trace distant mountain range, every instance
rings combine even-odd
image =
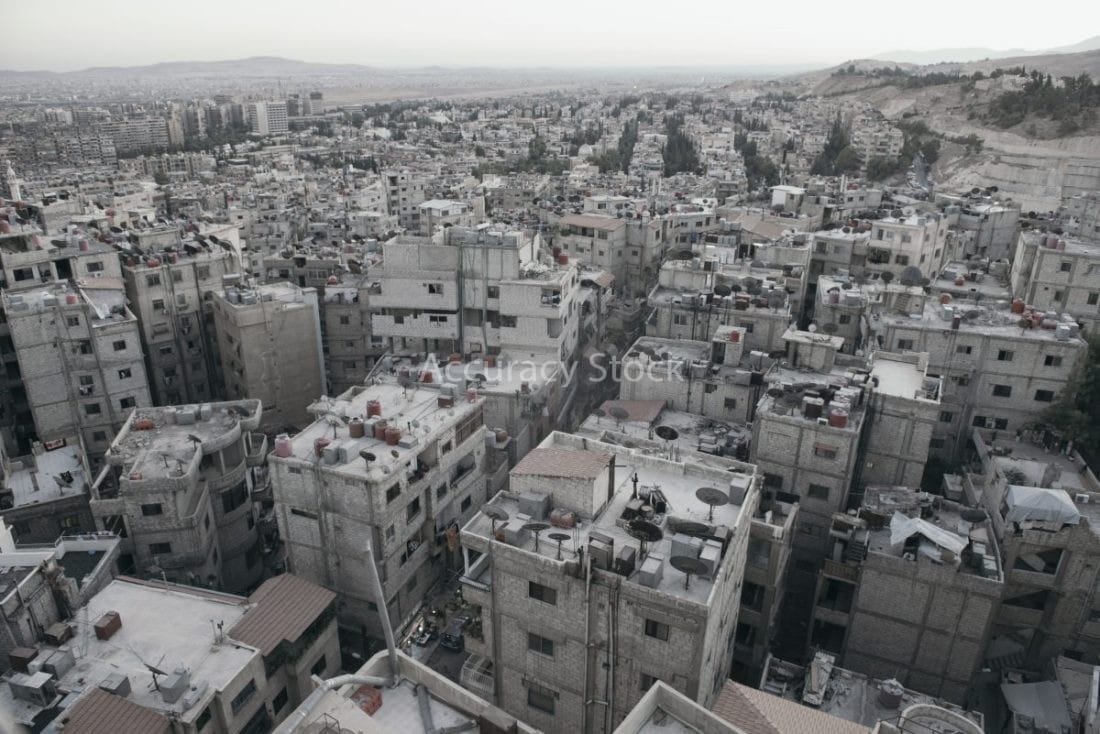
[[[1100,49],[1100,34],[1074,44],[1050,49],[1036,50],[1018,49],[998,50],[977,47],[936,49],[924,51],[898,50],[876,55],[870,58],[875,60],[924,65],[951,62],[967,62],[983,60],[1045,55],[1077,53]]]

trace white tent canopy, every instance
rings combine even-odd
[[[1080,514],[1069,494],[1063,490],[1015,485],[1009,485],[1005,499],[1008,509],[1005,519],[1009,522],[1051,522],[1063,524],[1077,524],[1080,519]]]
[[[950,551],[958,556],[967,545],[967,540],[954,533],[940,527],[920,518],[909,518],[899,512],[895,512],[890,523],[891,545],[896,546],[903,543],[914,534],[919,534],[939,547]]]

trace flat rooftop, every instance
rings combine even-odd
[[[835,666],[832,657],[819,652],[809,666],[805,667],[770,657],[766,664],[760,690],[804,705],[803,696],[810,684],[812,668],[814,679],[821,681],[820,687],[814,687],[809,693],[821,692],[823,700],[812,709],[873,729],[879,721],[896,721],[900,711],[914,704],[923,704],[937,706],[969,719],[977,725],[976,731],[980,731],[983,721],[980,715],[964,711],[960,707],[899,686],[895,689],[901,694],[901,703],[895,708],[889,708],[881,704],[879,693],[884,681]],[[957,734],[958,729],[941,722],[921,719],[921,731],[927,734]]]
[[[536,391],[543,386],[559,379],[562,374],[562,364],[556,360],[505,360],[497,356],[491,365],[483,358],[454,363],[438,362],[434,365],[424,360],[418,355],[384,357],[387,374],[396,377],[403,368],[414,374],[420,374],[427,370],[432,371],[434,382],[458,385],[465,391],[466,385],[477,386],[479,394],[492,395],[514,395],[525,390]]]
[[[136,408],[127,423],[111,445],[107,457],[109,463],[123,466],[131,481],[184,477],[203,453],[211,453],[226,444],[225,436],[240,427],[244,430],[253,429],[258,425],[261,409],[260,400],[243,400],[179,406]]]
[[[362,480],[386,482],[397,472],[411,466],[415,468],[418,455],[442,433],[478,416],[485,398],[478,397],[470,403],[464,391],[456,388],[452,406],[446,407],[439,401],[446,387],[437,382],[425,383],[416,382],[417,372],[404,379],[407,386],[391,378],[372,378],[372,384],[357,386],[336,397],[323,398],[312,404],[308,410],[319,418],[290,439],[290,460],[312,464],[323,470]],[[372,420],[368,413],[368,404],[376,400],[381,412],[377,418],[402,431],[396,446],[374,437]],[[315,454],[315,441],[323,439],[340,448],[339,456],[333,454],[334,462],[324,461]],[[352,437],[349,423],[351,418],[367,420],[363,437]],[[360,455],[366,451],[376,458],[368,464]]]
[[[636,449],[643,453],[658,457],[673,458],[686,452],[697,452],[716,455],[732,455],[737,446],[751,440],[751,426],[731,423],[665,407],[665,401],[619,400],[607,400],[581,423],[576,431],[600,440]],[[656,429],[661,426],[674,429],[677,437],[668,441],[657,434]],[[614,415],[620,411],[626,411],[627,417],[621,419]],[[716,468],[723,465],[718,461]]]
[[[72,440],[52,449],[43,448],[42,453],[34,453],[8,462],[3,484],[4,489],[12,494],[13,507],[18,508],[86,494],[88,486],[88,477],[85,472],[83,452],[78,441]]]
[[[878,381],[874,388],[874,392],[903,398],[938,402],[940,380],[926,376],[926,371],[917,360],[910,359],[905,355],[895,355],[885,352],[876,352],[873,356],[871,367],[871,378]]]
[[[723,561],[728,538],[742,517],[743,501],[753,484],[755,467],[732,460],[725,460],[725,469],[701,466],[689,457],[680,462],[652,456],[624,447],[557,432],[550,435],[512,469],[513,487],[518,474],[536,474],[552,507],[576,511],[579,518],[561,545],[561,562],[576,560],[577,550],[588,545],[593,532],[613,539],[616,551],[628,545],[637,551],[635,571],[628,579],[639,584],[642,568],[649,559],[661,569],[656,585],[651,587],[663,594],[706,606],[714,586],[713,576]],[[687,530],[696,538],[717,538],[721,549],[710,574],[693,577],[685,589],[685,575],[671,566],[668,559],[684,553],[680,541],[688,540]],[[570,483],[591,479],[594,495],[603,500],[610,490],[611,494],[593,517],[586,517],[580,508],[569,507],[569,498],[555,486],[555,475],[568,479]],[[545,531],[537,536],[530,531],[506,532],[504,543],[557,561],[558,545]],[[644,557],[640,552],[640,541],[628,532],[624,513],[630,518],[647,503],[654,510],[647,515],[663,531],[661,539],[647,543]],[[500,492],[489,504],[507,513],[510,523],[522,525],[521,496],[514,492]],[[489,541],[496,523],[481,511],[464,526],[463,533]],[[702,487],[711,487],[725,496],[727,503],[712,508],[698,499],[695,492]],[[606,466],[613,454],[616,462],[612,489],[598,468]]]
[[[130,684],[129,701],[153,710],[185,716],[192,711],[201,711],[216,690],[224,689],[258,653],[255,649],[235,643],[227,638],[217,642],[211,621],[224,622],[226,630],[235,625],[247,610],[244,598],[186,587],[143,582],[122,577],[114,580],[92,598],[71,623],[75,628],[74,642],[68,644],[82,654],[56,684],[60,691],[72,692],[85,691],[102,683],[110,676],[126,676]],[[186,668],[190,673],[190,683],[202,692],[195,695],[184,694],[175,704],[165,702],[160,691],[155,689],[148,664],[170,674],[177,668]],[[6,708],[16,720],[28,724],[42,709],[28,702],[14,699],[10,686],[0,684],[0,705]],[[108,641],[98,639],[92,626],[108,611],[118,612],[122,625]],[[38,657],[43,658],[54,652],[55,648],[40,644]]]
[[[953,314],[957,313],[962,316],[958,331],[1006,338],[1062,342],[1069,345],[1084,346],[1086,342],[1079,336],[1070,336],[1065,339],[1058,339],[1056,329],[1020,328],[1021,315],[1012,313],[1007,303],[999,303],[993,306],[987,306],[968,301],[957,300],[949,304],[951,311],[945,311],[943,306],[937,302],[926,303],[922,311],[907,315],[898,314],[884,311],[878,314],[879,318],[871,322],[872,331],[877,331],[876,325],[889,324],[900,329],[910,328],[943,331],[953,331]]]

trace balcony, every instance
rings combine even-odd
[[[491,660],[477,655],[471,655],[463,665],[460,675],[460,684],[468,690],[491,702],[495,699],[495,681],[493,673],[493,665]]]
[[[265,463],[267,452],[267,436],[261,433],[249,433],[249,449],[246,455],[246,463],[248,467],[254,467],[261,466]]]
[[[849,565],[837,562],[827,558],[824,563],[823,573],[828,576],[858,584],[859,574],[859,569],[857,566]]]

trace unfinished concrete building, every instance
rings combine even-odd
[[[1036,309],[1046,312],[1064,312],[1080,322],[1089,334],[1095,334],[1100,326],[1100,242],[1039,232],[1023,232],[1016,243],[1011,272],[1011,288],[1013,295]]]
[[[463,675],[463,682],[514,715],[547,732],[612,732],[656,681],[664,682],[705,707],[715,700],[730,670],[747,547],[760,492],[753,466],[687,452],[676,462],[617,445],[554,432],[512,470],[509,491],[501,493],[461,531],[465,560],[463,596],[480,609],[480,637],[468,633],[466,646],[481,662],[478,677]]]
[[[315,290],[287,283],[275,283],[255,286],[230,281],[223,291],[214,295],[214,318],[226,397],[230,399],[259,399],[263,404],[263,426],[268,427],[305,426],[311,419],[308,408],[324,390],[324,364],[317,294]]]
[[[387,351],[386,341],[371,332],[370,295],[372,290],[377,290],[377,281],[367,276],[348,273],[340,277],[339,282],[327,284],[320,300],[322,315],[321,324],[327,383],[326,394],[340,394],[363,381],[375,365],[378,358]]]
[[[1005,583],[996,537],[984,512],[975,511],[951,501],[904,488],[869,487],[857,515],[837,514],[830,529],[831,553],[818,577],[809,645],[833,653],[845,667],[879,678],[896,677],[904,686],[957,703],[966,702],[974,676],[982,666]]]
[[[385,604],[395,626],[409,621],[443,571],[457,561],[446,541],[448,529],[470,517],[487,498],[482,464],[485,448],[481,398],[438,381],[435,374],[421,382],[400,383],[392,378],[381,378],[309,407],[316,419],[293,438],[278,436],[269,464],[281,539],[286,543],[288,567],[295,573],[338,592],[341,624],[381,637],[376,604]],[[364,544],[372,543],[386,599],[376,599],[365,566]]]
[[[254,488],[254,469],[263,464],[266,451],[266,437],[254,432],[260,424],[263,406],[255,400],[140,409],[132,414],[112,444],[106,458],[107,465],[93,483],[91,508],[99,526],[124,538],[120,566],[129,573],[235,591],[247,590],[259,581],[263,568],[251,494]]]

